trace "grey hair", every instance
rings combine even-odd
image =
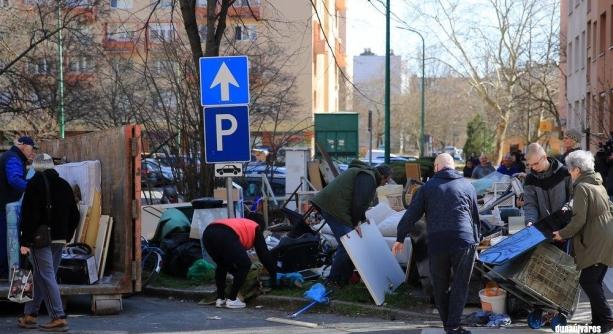
[[[594,163],[595,163],[593,154],[589,151],[577,150],[568,154],[568,155],[565,159],[566,164],[569,170],[574,169],[572,168],[577,168],[583,173],[587,172],[594,171]]]
[[[539,157],[546,156],[546,153],[542,146],[538,143],[530,143],[527,148],[526,157],[527,159],[533,156],[537,156]]]
[[[440,153],[435,159],[435,163],[439,165],[440,167],[445,168],[455,169],[455,164],[453,159],[450,154],[446,153]]]
[[[32,164],[32,168],[37,172],[41,172],[49,169],[53,169],[54,165],[53,160],[51,156],[47,154],[37,154],[34,158]]]

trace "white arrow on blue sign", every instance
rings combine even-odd
[[[204,57],[200,58],[200,77],[201,105],[206,107],[217,106],[248,105],[250,98],[249,89],[248,56],[228,56],[226,57]]]
[[[246,162],[251,160],[249,117],[249,111],[247,106],[236,106],[234,107],[218,107],[204,108],[205,156],[206,163],[239,162]]]

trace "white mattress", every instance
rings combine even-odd
[[[100,161],[95,161],[86,161],[70,163],[55,166],[55,169],[63,179],[64,179],[73,187],[78,184],[81,194],[82,203],[90,206],[93,204],[94,192],[101,190],[101,168]]]

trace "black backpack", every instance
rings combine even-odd
[[[202,258],[202,250],[199,240],[194,240],[189,238],[189,233],[180,232],[170,234],[162,240],[160,247],[165,253],[164,263],[163,268],[164,272],[170,275],[178,277],[186,278],[188,269],[192,266],[195,261]]]

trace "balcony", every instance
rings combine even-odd
[[[321,32],[320,31],[321,27],[318,22],[314,22],[313,25],[313,36],[312,40],[313,46],[313,54],[316,55],[321,54],[325,54],[327,46],[325,41],[324,39],[320,37]]]
[[[88,4],[74,3],[67,3],[63,9],[65,13],[69,13],[69,16],[81,22],[88,22],[90,23],[95,21],[98,13],[97,7]]]
[[[250,18],[261,19],[261,7],[259,2],[252,2],[249,6],[240,4],[240,1],[236,1],[235,4],[228,9],[228,17],[246,18]],[[196,17],[207,17],[207,9],[206,2],[198,0],[196,6]],[[221,7],[218,5],[215,12],[219,13]]]
[[[132,33],[127,31],[121,31],[110,29],[109,28],[108,24],[105,24],[104,29],[104,35],[103,46],[106,50],[111,51],[131,51],[135,48],[136,44],[134,37]]]

